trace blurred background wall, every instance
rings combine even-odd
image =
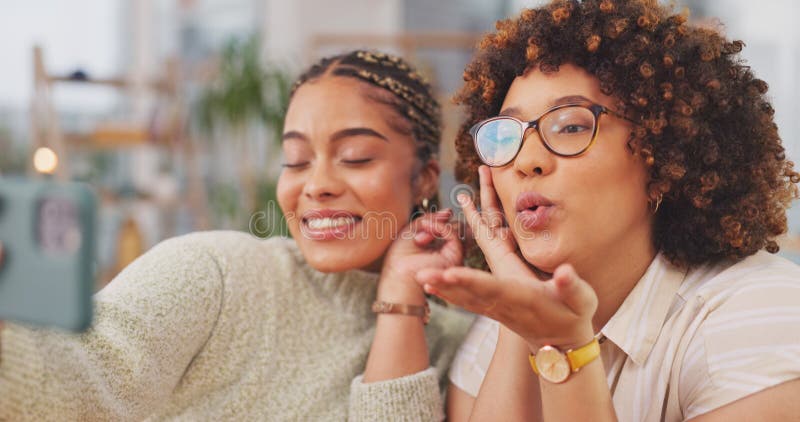
[[[99,264],[101,285],[131,260],[161,239],[195,230],[222,228],[248,230],[260,236],[282,233],[280,215],[273,200],[280,150],[277,141],[289,86],[296,73],[319,57],[357,47],[383,49],[408,56],[433,80],[445,109],[442,201],[449,203],[448,191],[455,183],[451,171],[455,155],[451,143],[461,116],[448,100],[461,84],[461,74],[480,35],[493,29],[495,21],[543,2],[527,0],[336,0],[31,0],[25,1],[0,0],[0,174],[42,177],[41,172],[53,170],[50,177],[90,182],[101,196]],[[691,10],[692,19],[708,24],[724,23],[725,33],[748,43],[743,53],[757,75],[768,82],[782,139],[791,159],[800,160],[800,81],[800,31],[795,21],[800,14],[800,5],[792,0],[726,1],[684,0],[676,3]],[[800,206],[790,211],[790,232],[783,254],[800,259]],[[59,159],[55,169],[34,167],[37,150],[43,158]],[[254,215],[266,216],[253,227]]]

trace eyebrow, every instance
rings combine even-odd
[[[565,104],[579,103],[584,102],[593,102],[593,101],[583,96],[579,95],[571,95],[558,98],[550,102],[549,108]],[[503,115],[512,116],[516,117],[521,116],[521,110],[516,107],[510,107],[501,111],[498,115]]]
[[[372,129],[364,127],[357,127],[355,128],[349,128],[340,130],[334,133],[330,138],[330,142],[334,142],[346,138],[351,137],[364,136],[375,137],[383,140],[389,142],[388,138],[380,133]],[[282,135],[282,141],[285,141],[289,139],[296,139],[305,141],[309,140],[307,136],[300,132],[296,131],[288,131]]]

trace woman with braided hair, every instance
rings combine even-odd
[[[800,420],[800,267],[778,256],[775,238],[787,230],[786,208],[797,195],[800,176],[786,158],[765,92],[767,87],[737,55],[743,43],[727,40],[715,29],[696,27],[655,0],[557,0],[497,24],[497,32],[486,36],[464,74],[465,86],[456,99],[466,107],[467,118],[456,141],[459,158],[456,176],[479,187],[480,211],[468,196],[460,200],[489,272],[463,267],[423,270],[416,277],[425,290],[481,314],[453,363],[448,408],[450,419],[571,421]]]
[[[226,232],[195,233],[162,242],[121,272],[95,299],[96,316],[92,329],[78,337],[8,323],[3,330],[0,357],[0,420],[166,420],[442,420],[443,412],[442,389],[445,371],[470,323],[465,315],[428,301],[412,277],[419,268],[443,268],[461,263],[462,247],[450,223],[450,210],[435,211],[439,170],[437,159],[440,139],[439,107],[427,82],[400,57],[365,51],[357,51],[321,60],[300,77],[292,92],[282,139],[284,166],[278,182],[278,199],[293,239],[278,237],[262,240],[244,233]]]

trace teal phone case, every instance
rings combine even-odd
[[[0,179],[0,239],[3,243],[4,261],[0,269],[0,319],[61,328],[72,331],[82,331],[89,327],[92,317],[92,298],[95,280],[94,273],[95,244],[96,200],[90,188],[82,184],[18,179]]]

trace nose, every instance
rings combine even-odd
[[[532,128],[526,131],[521,149],[512,164],[515,170],[525,176],[542,175],[549,174],[552,170],[555,164],[555,159],[554,154],[547,149],[537,130]]]
[[[308,178],[305,182],[303,188],[303,193],[307,198],[318,201],[324,201],[328,199],[336,198],[342,194],[344,190],[344,185],[337,175],[335,170],[321,160],[318,160],[318,162],[311,165],[310,173]]]

